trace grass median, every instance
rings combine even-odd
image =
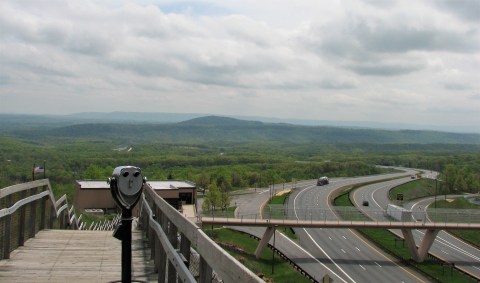
[[[311,282],[311,280],[301,274],[291,265],[277,254],[272,258],[273,251],[270,249],[265,249],[258,260],[255,256],[254,253],[259,241],[255,238],[243,233],[222,227],[217,227],[213,229],[203,229],[214,241],[235,258],[253,272],[261,277],[267,282],[286,282],[290,283],[299,282]]]

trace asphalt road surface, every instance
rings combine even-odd
[[[307,229],[295,229],[301,245],[307,250],[316,258],[339,276],[347,282],[429,282],[426,278],[413,271],[368,242],[351,229]],[[333,191],[341,187],[349,185],[377,180],[384,178],[384,176],[368,176],[370,177],[350,178],[339,180],[333,180],[329,185],[320,187],[313,185],[297,191],[290,198],[289,207],[294,206],[295,211],[304,209],[302,207],[317,207],[323,209],[331,209],[328,200]]]
[[[475,277],[480,281],[480,250],[477,248],[459,239],[444,231],[440,231],[437,236],[432,246],[429,251],[429,253],[447,262],[455,264],[455,267]],[[388,182],[370,185],[360,188],[354,192],[354,201],[357,208],[361,210],[371,218],[377,220],[383,220],[387,217],[372,212],[381,208],[385,208],[390,201],[388,197],[388,191],[395,186],[411,181],[409,178],[405,178]],[[430,197],[405,204],[404,207],[413,211],[413,220],[428,221],[428,217],[425,217],[427,208],[435,199],[435,197]],[[417,245],[420,243],[425,231],[416,229],[413,233]],[[404,238],[400,230],[392,230],[397,236]],[[368,207],[361,205],[365,199],[370,203]]]
[[[277,232],[276,247],[317,280],[327,274],[337,282],[429,282],[426,278],[405,266],[379,249],[357,234],[353,229],[332,229],[320,228],[304,229],[296,228],[296,233],[298,238],[295,242],[285,237]],[[289,198],[289,218],[302,217],[299,213],[305,213],[305,208],[316,208],[323,210],[331,210],[328,200],[333,191],[344,186],[401,176],[409,176],[416,171],[408,171],[401,173],[352,178],[333,179],[329,185],[318,187],[315,180],[302,181],[296,184],[278,185],[273,188],[252,190],[232,196],[232,203],[238,207],[235,214],[237,218],[245,217],[250,218],[259,217],[262,207],[268,200],[272,192],[293,187],[293,192]],[[263,235],[265,228],[248,228],[234,227],[238,229],[259,236]],[[336,217],[333,212],[328,217]],[[269,242],[273,244],[273,239]],[[314,209],[312,213],[316,213]]]

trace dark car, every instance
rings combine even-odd
[[[317,186],[321,186],[329,184],[329,181],[328,177],[324,176],[322,177],[320,177],[317,181]]]

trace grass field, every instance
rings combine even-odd
[[[234,257],[257,275],[263,275],[266,282],[277,282],[294,283],[311,282],[310,280],[302,275],[289,264],[276,254],[272,262],[272,249],[265,249],[259,259],[255,258],[254,252],[258,244],[259,241],[245,234],[225,228],[211,230],[207,229],[205,230],[208,235]]]
[[[274,196],[269,202],[269,204],[274,205],[282,205],[287,201],[290,194],[290,192],[289,192]],[[289,227],[284,227],[278,230],[281,232],[291,239],[295,239],[297,238],[293,229]],[[268,215],[271,213],[267,205],[264,209],[263,215]],[[280,218],[284,217],[284,215],[272,215],[272,218]]]
[[[451,201],[440,200],[436,202],[436,208],[462,209],[480,209],[480,206],[471,203],[464,198],[457,198]],[[449,230],[450,233],[478,247],[480,247],[480,234],[478,230]],[[429,213],[429,216],[433,221],[442,221],[442,219],[437,219],[438,216],[434,213]],[[433,209],[431,205],[429,208],[429,212]]]
[[[426,179],[418,179],[397,187],[391,190],[389,194],[390,199],[394,200],[397,199],[397,194],[403,194],[403,201],[407,201],[419,198],[431,196],[435,194],[436,190],[436,185],[435,180],[424,178]],[[439,190],[440,190],[437,186],[437,194]]]

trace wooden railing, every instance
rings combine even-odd
[[[69,208],[66,196],[64,195],[56,201],[48,178],[35,181],[10,186],[0,190],[0,259],[8,259],[10,256],[10,252],[23,245],[26,240],[35,236],[38,231],[44,229],[78,229],[83,225],[80,219],[76,217],[73,207]]]
[[[140,203],[140,217],[139,224],[146,234],[148,239],[152,257],[159,275],[158,282],[212,282],[212,278],[217,276],[224,282],[265,282],[245,267],[208,237],[197,225],[185,217],[156,194],[154,190],[147,186],[144,190]]]

